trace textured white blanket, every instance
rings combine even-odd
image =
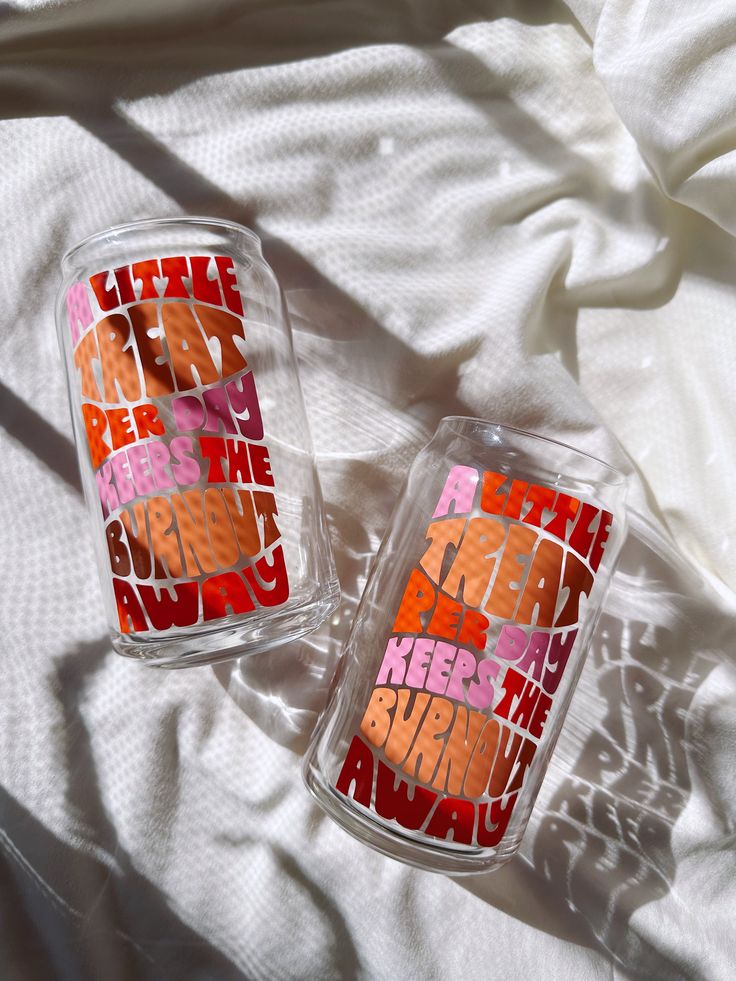
[[[654,0],[442,4],[417,0],[210,0],[71,0],[55,3],[0,3],[0,90],[3,236],[0,275],[0,562],[2,566],[0,681],[0,969],[3,979],[459,979],[733,979],[736,968],[735,885],[736,759],[734,416],[736,280],[736,10],[729,0],[685,4]],[[600,629],[519,857],[498,873],[459,882],[411,870],[360,846],[319,813],[299,782],[299,762],[398,486],[414,454],[449,411],[486,417],[572,441],[630,469],[633,478],[631,530]],[[60,253],[86,234],[132,218],[189,212],[225,216],[259,230],[287,295],[344,596],[339,617],[302,643],[225,668],[158,673],[112,655],[105,629],[52,326]]]

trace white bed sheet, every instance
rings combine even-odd
[[[2,266],[0,270],[0,561],[2,568],[0,683],[0,955],[3,979],[455,978],[472,979],[734,978],[736,794],[734,413],[736,270],[736,12],[729,2],[432,3],[365,0],[299,3],[71,0],[0,4]],[[573,441],[632,472],[631,528],[609,601],[520,855],[500,872],[458,881],[412,870],[360,846],[320,814],[301,786],[298,765],[397,489],[412,458],[442,415],[460,411]],[[313,636],[280,651],[223,667],[164,674],[115,657],[106,636],[52,323],[60,253],[89,232],[133,218],[181,213],[222,215],[258,229],[287,295],[343,591],[340,613]]]

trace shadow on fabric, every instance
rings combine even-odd
[[[567,938],[599,947],[639,977],[660,977],[679,970],[629,925],[635,910],[666,895],[673,886],[675,866],[672,850],[672,828],[689,800],[692,773],[699,765],[689,734],[688,721],[696,691],[719,661],[712,652],[728,648],[728,634],[734,630],[732,618],[716,606],[698,575],[680,559],[660,532],[634,515],[606,605],[593,639],[582,682],[595,688],[602,711],[599,720],[577,714],[574,700],[565,725],[583,733],[583,743],[567,774],[554,765],[546,782],[555,784],[540,812],[540,801],[521,854],[497,872],[461,883],[477,895],[523,920],[530,892],[555,921],[561,916]],[[661,623],[643,619],[636,611],[661,610]]]
[[[162,978],[181,976],[182,951],[186,951],[187,978],[209,981],[213,976],[226,981],[241,981],[246,976],[221,952],[181,921],[164,895],[130,866],[121,870],[121,852],[110,854],[108,863],[59,839],[0,787],[0,945],[3,955],[3,981],[28,981],[34,977],[67,981],[92,978],[108,981],[158,981]],[[50,866],[57,870],[55,878],[40,872]]]
[[[87,680],[98,669],[109,650],[108,638],[71,650],[58,664],[56,686],[64,721],[62,743],[67,778],[65,811],[81,831],[84,845],[76,847],[56,836],[0,786],[0,947],[3,953],[2,981],[27,981],[31,978],[57,978],[70,981],[94,977],[108,981],[153,981],[180,975],[181,951],[186,950],[188,978],[207,980],[214,977],[235,981],[245,976],[223,953],[180,920],[164,894],[136,870],[120,841],[102,801],[90,736],[78,705]]]

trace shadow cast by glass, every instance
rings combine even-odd
[[[664,897],[674,885],[675,865],[672,849],[673,827],[688,802],[693,776],[700,763],[692,742],[693,704],[697,691],[719,661],[715,653],[734,643],[734,622],[729,612],[720,606],[712,587],[681,558],[663,534],[638,515],[632,515],[629,532],[583,675],[521,852],[508,866],[491,875],[464,881],[462,885],[493,905],[536,926],[603,951],[638,977],[663,976],[671,967],[665,955],[629,924],[638,908]]]

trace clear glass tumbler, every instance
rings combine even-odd
[[[334,679],[330,701],[319,722],[304,764],[305,783],[322,807],[348,832],[381,852],[424,869],[459,875],[492,869],[510,858],[519,845],[566,713],[625,532],[625,477],[607,464],[567,445],[486,421],[449,416],[415,460],[376,559]]]
[[[104,599],[114,647],[120,653],[159,666],[179,667],[264,650],[312,631],[338,604],[339,594],[286,312],[276,278],[262,256],[258,236],[240,225],[201,218],[175,218],[135,222],[96,234],[70,250],[62,260],[63,280],[55,312],[84,490],[91,517]]]

